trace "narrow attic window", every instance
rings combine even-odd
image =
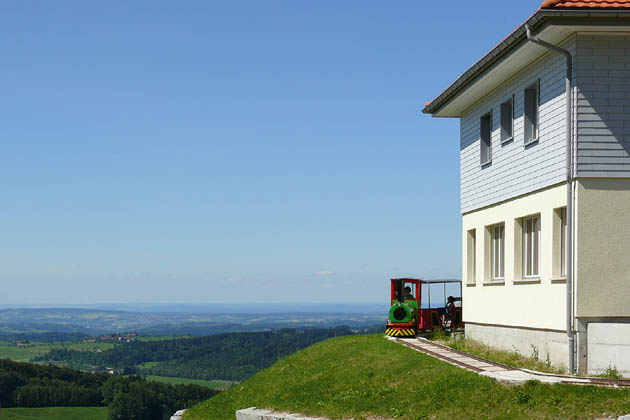
[[[539,131],[539,81],[538,81],[524,90],[524,143],[527,145],[538,141]]]
[[[489,113],[480,118],[480,137],[481,141],[480,150],[480,162],[482,166],[487,164],[491,162],[491,143],[492,121],[492,115],[493,114]]]
[[[513,97],[502,103],[500,108],[501,114],[501,144],[503,144],[513,140],[513,101]]]

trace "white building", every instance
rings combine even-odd
[[[542,359],[548,357],[557,365],[571,366],[571,348],[579,372],[599,373],[611,367],[630,377],[630,0],[612,1],[598,0],[582,1],[546,0],[530,18],[496,46],[425,107],[423,111],[436,117],[460,117],[462,242],[463,246],[464,318],[467,336],[510,350],[515,349],[527,355],[537,352]],[[527,38],[527,26],[532,36],[567,50],[571,54],[570,103],[566,95],[567,58]],[[568,191],[572,202],[567,216]]]

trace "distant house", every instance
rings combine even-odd
[[[467,336],[528,355],[534,354],[585,373],[598,373],[612,367],[630,377],[630,0],[592,0],[582,1],[546,0],[537,11],[422,109],[435,117],[460,118],[460,159],[464,300],[464,318]],[[546,42],[567,51],[552,50]]]

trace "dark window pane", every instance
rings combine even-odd
[[[513,134],[513,103],[511,99],[501,105],[501,141],[503,142],[512,138]]]
[[[481,156],[481,164],[488,163],[491,159],[491,130],[492,132],[491,115],[489,114],[481,118],[480,122]]]

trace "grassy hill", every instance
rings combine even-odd
[[[504,386],[492,380],[450,365],[387,340],[379,335],[334,338],[314,345],[282,359],[269,368],[238,385],[192,408],[185,416],[185,420],[221,420],[233,418],[235,410],[252,406],[285,410],[308,415],[317,415],[337,419],[397,418],[414,420],[425,419],[587,419],[612,417],[630,413],[630,390],[564,385],[548,385],[532,382],[522,386]]]

